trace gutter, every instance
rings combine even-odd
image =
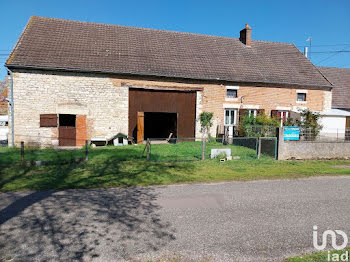
[[[247,83],[258,86],[262,84],[269,86],[270,85],[274,85],[278,87],[283,87],[283,86],[299,88],[307,87],[320,89],[318,88],[333,88],[333,85],[317,85],[309,84],[287,83],[271,82],[263,81],[259,81],[253,82],[255,81],[237,80],[232,80],[216,78],[215,79],[211,78],[193,78],[178,76],[168,76],[156,74],[144,73],[119,72],[113,71],[90,70],[76,69],[72,68],[50,67],[31,66],[15,65],[5,64],[5,66],[9,68],[20,69],[28,69],[50,71],[76,72],[85,73],[92,73],[109,74],[113,74],[131,76],[138,76],[159,77],[171,79],[181,79],[185,80],[206,81],[226,82],[231,83]]]

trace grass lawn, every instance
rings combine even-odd
[[[328,258],[328,253],[327,251],[325,252],[320,252],[312,254],[301,256],[290,258],[286,259],[285,262],[325,262],[329,261]],[[350,248],[345,250],[335,251],[335,250],[330,252],[331,255],[330,256],[332,259],[332,256],[338,256],[333,254],[343,255],[347,250],[348,251],[350,256]],[[329,260],[332,261],[343,261],[339,259],[340,260]]]
[[[20,159],[20,149],[0,148],[0,191],[56,189],[105,187],[163,185],[181,183],[227,181],[231,180],[244,181],[260,179],[275,179],[308,177],[318,175],[350,175],[350,161],[337,160],[327,161],[277,161],[268,156],[264,155],[257,161],[255,150],[234,145],[224,146],[218,143],[208,143],[206,149],[206,153],[208,157],[211,148],[230,147],[234,155],[239,155],[241,159],[220,163],[218,159],[199,161],[175,161],[169,162],[169,160],[194,160],[200,158],[201,142],[185,142],[178,144],[152,145],[151,152],[151,161],[146,161],[142,154],[145,145],[117,147],[101,147],[89,150],[89,161],[77,163],[64,163],[64,161],[84,156],[84,150],[25,149],[25,160],[52,160],[52,164],[38,167],[34,166],[23,166],[19,163]]]

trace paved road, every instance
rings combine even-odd
[[[282,261],[285,256],[294,255],[313,250],[312,243],[312,227],[317,224],[320,232],[326,229],[341,229],[350,234],[350,177],[325,177],[320,178],[293,180],[220,183],[214,184],[200,184],[142,188],[74,190],[14,193],[0,193],[0,253],[10,256],[16,261],[143,261],[147,259],[179,255],[183,261],[200,261],[205,258],[211,261]]]

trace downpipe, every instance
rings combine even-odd
[[[11,82],[10,88],[11,92],[11,97],[9,102],[11,109],[11,138],[12,142],[11,144],[13,148],[15,146],[14,141],[14,107],[13,84],[13,72],[9,69],[7,67],[7,70],[10,76]]]

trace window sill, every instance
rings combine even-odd
[[[239,101],[238,98],[227,98],[226,96],[225,101],[230,102],[238,102]]]
[[[297,104],[307,104],[307,101],[296,101]]]

